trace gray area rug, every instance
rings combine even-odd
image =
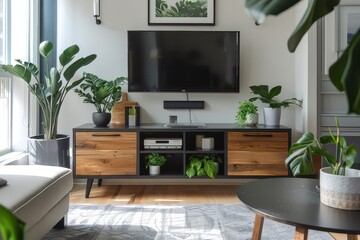
[[[68,226],[62,230],[52,230],[44,239],[60,240],[61,239],[88,240],[137,239],[141,240],[154,239],[158,240],[199,239],[234,240],[251,239],[255,214],[249,210],[242,204],[206,204],[202,205],[198,204],[194,205],[70,205],[70,209],[68,215]],[[294,239],[295,227],[265,219],[263,228],[262,239],[281,240]],[[319,240],[333,239],[325,232],[314,231],[310,230],[308,239]]]

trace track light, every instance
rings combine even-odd
[[[100,25],[98,24],[101,24],[101,20],[99,19],[100,15],[100,0],[93,0],[93,16],[95,17],[96,23],[96,24]]]

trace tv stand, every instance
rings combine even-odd
[[[170,184],[177,184],[180,180],[196,184],[198,182],[210,184],[222,183],[232,179],[242,179],[281,176],[288,176],[288,170],[283,161],[287,157],[289,148],[291,144],[291,129],[283,126],[273,127],[261,125],[254,127],[243,127],[232,124],[224,124],[208,123],[202,127],[194,128],[190,125],[172,128],[161,124],[142,124],[138,127],[126,127],[122,125],[110,125],[104,128],[96,127],[92,124],[85,124],[73,129],[73,166],[74,178],[83,178],[87,179],[86,197],[89,197],[92,184],[94,179],[122,179],[126,181],[137,181],[142,180],[146,182],[152,181]],[[211,154],[223,160],[219,166],[219,170],[216,180],[205,177],[194,177],[189,179],[186,174],[186,168],[190,162],[190,157],[198,154]],[[168,161],[161,169],[161,175],[151,177],[145,163],[145,157],[151,153],[157,153],[165,155]],[[149,149],[144,146],[144,139],[162,139],[182,139],[182,146],[175,149],[167,148]],[[214,149],[209,150],[199,149],[196,143],[197,135],[214,138]]]

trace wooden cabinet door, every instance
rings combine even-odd
[[[136,175],[136,132],[76,132],[76,163],[75,161],[76,176],[89,176],[124,175]]]
[[[289,140],[288,132],[228,132],[228,176],[284,176],[288,175],[288,171],[284,161],[288,154],[288,138]]]

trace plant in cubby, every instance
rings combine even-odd
[[[157,153],[152,153],[145,156],[146,168],[149,168],[149,174],[152,175],[159,175],[160,173],[160,167],[164,165],[165,164],[167,160],[165,156]]]
[[[220,157],[216,158],[217,157],[213,154],[197,154],[199,155],[190,156],[189,160],[189,164],[186,169],[186,174],[190,179],[194,176],[207,176],[212,179],[216,178],[217,175],[219,171],[219,163],[222,163],[222,159]]]

